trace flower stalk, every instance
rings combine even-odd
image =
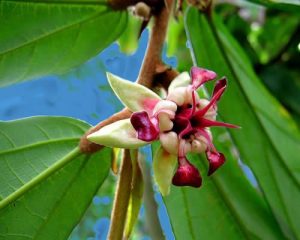
[[[133,172],[131,158],[130,154],[130,150],[125,149],[123,153],[122,163],[121,164],[118,182],[112,211],[111,220],[109,231],[107,239],[112,240],[120,240],[122,239],[125,226],[127,213],[127,209],[129,204],[131,189],[132,180]]]

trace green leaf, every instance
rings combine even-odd
[[[139,34],[141,28],[142,20],[131,14],[129,14],[128,19],[128,23],[126,28],[123,33],[118,40],[118,42],[120,45],[120,47],[121,51],[127,54],[133,54],[136,50],[138,46]]]
[[[247,0],[247,1],[265,6],[269,8],[276,9],[283,11],[291,12],[297,15],[299,15],[300,13],[300,1],[298,0]]]
[[[283,13],[273,16],[267,15],[265,21],[263,25],[255,28],[252,28],[248,36],[249,41],[252,47],[255,51],[261,63],[265,64],[272,60],[280,57],[284,53],[281,51],[286,50],[286,48],[296,33],[296,32],[300,22],[299,16],[294,16],[290,14]],[[282,24],[283,21],[286,24]],[[272,41],[269,40],[272,39]]]
[[[0,154],[0,167],[1,171],[0,182],[0,195],[3,200],[0,203],[0,239],[10,240],[21,239],[66,239],[74,227],[80,220],[95,194],[107,175],[110,167],[111,153],[110,149],[105,149],[94,155],[82,155],[77,147],[80,136],[91,126],[78,120],[62,117],[34,117],[8,122],[0,122],[0,140],[2,144]]]
[[[71,1],[67,0],[61,1],[46,1],[23,0],[19,1],[5,0],[1,0],[0,5],[0,86],[4,86],[10,84],[32,79],[51,74],[57,74],[62,73],[86,61],[96,55],[115,40],[116,40],[124,29],[127,22],[127,16],[126,12],[117,12],[111,10],[104,0],[85,1],[83,0]]]
[[[247,163],[254,172],[264,195],[282,229],[289,238],[300,238],[299,208],[300,194],[300,164],[300,155],[296,153],[300,148],[300,136],[298,128],[284,108],[268,93],[255,74],[246,56],[215,14],[211,18],[192,9],[187,13],[186,24],[188,35],[192,46],[191,50],[197,64],[202,67],[212,69],[221,76],[227,76],[229,83],[228,89],[219,105],[219,113],[223,121],[232,123],[242,126],[242,131],[229,131],[243,161]]]
[[[283,239],[283,236],[267,205],[256,189],[253,188],[238,165],[237,160],[230,153],[232,144],[227,134],[224,130],[214,129],[214,143],[219,151],[225,154],[226,158],[226,163],[211,176],[207,178],[208,167],[207,161],[204,154],[192,154],[187,157],[199,168],[203,179],[203,184],[201,188],[181,187],[172,187],[171,194],[164,199],[176,239],[278,239]]]

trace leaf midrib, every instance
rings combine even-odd
[[[68,25],[63,26],[65,27],[58,28],[43,35],[40,35],[39,37],[31,39],[32,40],[12,48],[5,50],[7,51],[0,52],[0,58],[10,53],[18,50],[22,48],[36,43],[50,36],[72,28],[80,25],[95,19],[99,17],[99,16],[103,14],[104,16],[106,13],[110,13],[111,12],[107,9],[101,9],[101,11],[99,10],[94,14],[80,20],[74,22]],[[94,6],[97,7],[97,5]],[[1,5],[1,1],[0,3]]]
[[[69,138],[60,138],[48,140],[38,142],[30,144],[29,144],[12,149],[1,151],[0,150],[0,155],[12,153],[24,150],[28,150],[28,149],[37,147],[42,146],[48,144],[64,142],[79,141],[80,138],[78,137],[71,137]]]

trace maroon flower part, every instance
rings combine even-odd
[[[223,154],[217,151],[212,141],[212,136],[210,131],[210,127],[222,127],[237,128],[238,126],[232,124],[216,121],[217,109],[217,102],[219,101],[227,86],[227,81],[225,77],[216,82],[213,92],[211,100],[204,99],[200,99],[196,91],[200,87],[205,83],[216,78],[216,74],[212,71],[196,67],[192,67],[191,72],[191,84],[177,87],[169,91],[166,99],[157,103],[150,116],[145,112],[134,113],[131,118],[131,122],[140,140],[149,141],[160,139],[163,148],[168,152],[178,156],[178,167],[173,178],[172,183],[178,186],[185,186],[200,187],[202,182],[200,174],[196,167],[191,164],[186,158],[186,154],[190,152],[197,153],[205,152],[209,163],[209,167],[208,176],[213,173],[225,162],[225,158]]]
[[[202,183],[202,179],[197,168],[190,163],[186,158],[187,157],[179,157],[178,159],[180,163],[178,168],[172,180],[172,184],[178,186],[185,186],[200,187]]]
[[[225,158],[223,154],[219,152],[215,151],[214,152],[208,151],[206,151],[206,156],[208,160],[210,165],[209,166],[208,176],[209,176],[213,173],[225,162]]]
[[[149,142],[152,141],[156,140],[159,135],[159,133],[158,129],[151,121],[147,112],[146,111],[142,111],[142,112],[133,113],[130,119],[133,126],[137,132],[138,138],[138,139]]]

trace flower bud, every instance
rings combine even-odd
[[[144,20],[149,20],[149,19],[151,15],[151,9],[148,5],[143,2],[139,2],[135,5],[134,10],[133,14],[134,13],[137,16],[143,19]]]

